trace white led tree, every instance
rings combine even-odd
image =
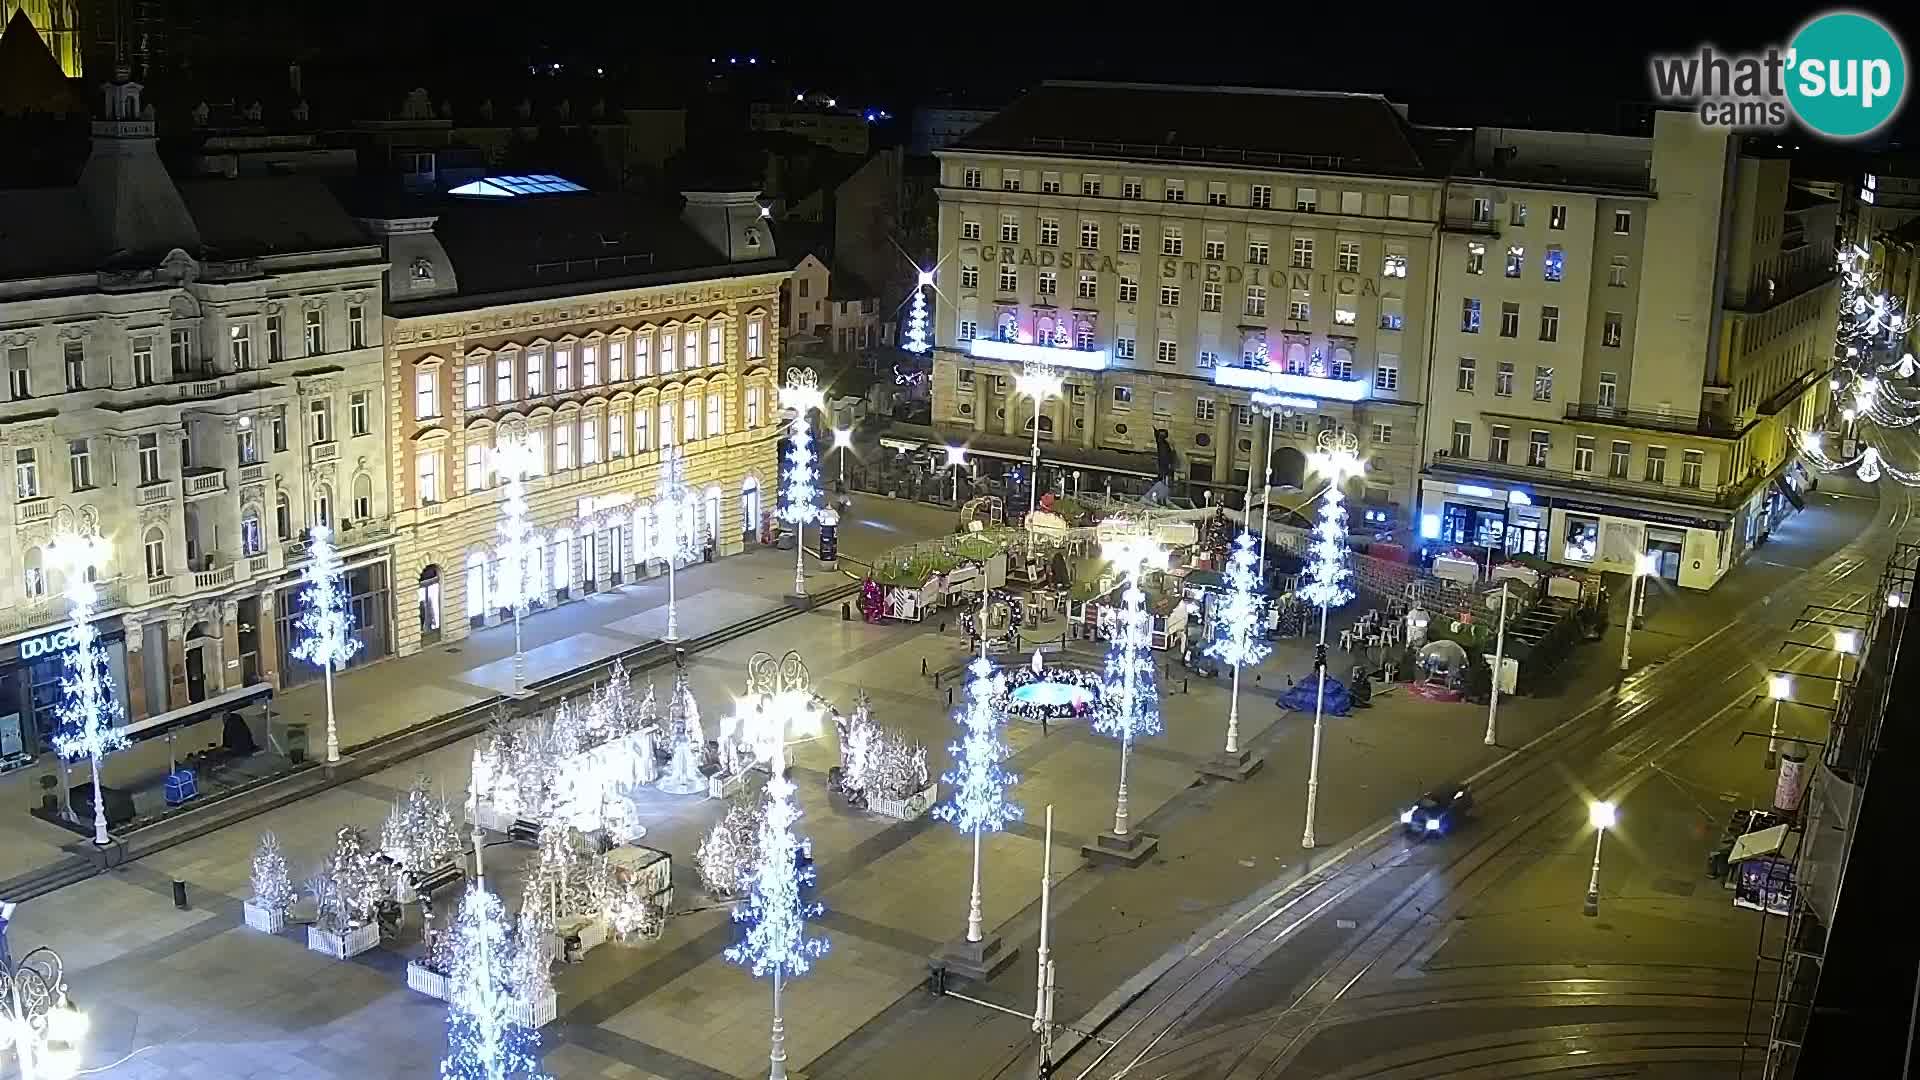
[[[86,756],[91,767],[94,843],[103,847],[109,843],[100,765],[106,754],[129,745],[122,726],[123,707],[114,697],[107,655],[98,643],[98,632],[93,623],[100,599],[94,581],[98,568],[107,564],[107,543],[97,535],[80,536],[68,533],[54,542],[53,551],[57,564],[62,567],[72,627],[69,632],[71,643],[65,654],[66,674],[62,680],[63,699],[59,708],[61,723],[53,739],[55,751],[68,762]]]
[[[972,881],[965,941],[980,944],[984,939],[980,881],[981,839],[983,832],[996,832],[1022,816],[1021,808],[1006,798],[1019,778],[1001,767],[1011,755],[1010,749],[999,737],[1004,718],[1005,679],[997,674],[986,656],[987,635],[984,630],[985,594],[983,590],[981,654],[970,663],[966,702],[958,716],[965,732],[949,749],[954,765],[941,779],[949,786],[950,798],[933,809],[934,815],[973,837]]]
[[[500,901],[476,880],[467,890],[451,930],[450,949],[453,959],[448,980],[448,1053],[441,1066],[443,1080],[508,1080],[543,1077],[535,1052],[540,1036],[515,1018],[516,997],[511,982],[517,951]]]
[[[663,450],[659,470],[657,494],[653,509],[652,556],[666,562],[669,572],[669,600],[665,641],[679,641],[677,621],[677,597],[675,577],[677,566],[692,563],[700,557],[702,542],[698,496],[685,480],[685,456],[682,446],[672,445]]]
[[[1169,554],[1147,531],[1104,543],[1103,552],[1124,576],[1123,605],[1114,618],[1114,639],[1106,658],[1101,706],[1091,726],[1097,731],[1121,740],[1120,772],[1113,832],[1101,838],[1103,844],[1124,851],[1136,851],[1142,844],[1130,831],[1127,772],[1132,742],[1138,737],[1157,733],[1161,728],[1150,643],[1149,616],[1141,583],[1146,570],[1166,568]]]
[[[931,344],[928,332],[928,316],[926,291],[932,284],[934,276],[931,271],[920,270],[918,274],[909,312],[904,343],[905,350],[916,355],[925,355],[931,350]]]
[[[1317,686],[1303,847],[1316,847],[1315,832],[1319,763],[1322,739],[1327,659],[1326,634],[1329,610],[1352,599],[1347,519],[1344,503],[1344,484],[1364,473],[1365,465],[1359,455],[1357,439],[1350,434],[1331,430],[1320,433],[1317,450],[1309,458],[1310,471],[1326,481],[1310,548],[1309,583],[1299,591],[1304,599],[1320,608],[1319,636],[1315,659]]]
[[[325,525],[314,525],[309,531],[310,562],[301,574],[303,608],[297,622],[299,637],[291,654],[322,668],[325,686],[327,725],[327,762],[336,763],[340,757],[333,688],[333,673],[359,650],[361,643],[352,636],[353,625],[342,562],[333,541],[331,529]]]
[[[512,611],[514,630],[513,688],[516,695],[525,692],[525,658],[522,642],[522,620],[534,598],[543,590],[537,556],[538,542],[530,523],[525,478],[540,473],[539,453],[523,432],[516,432],[502,438],[493,452],[493,471],[504,480],[505,490],[497,530],[501,541],[497,552],[495,585],[500,603]]]
[[[705,750],[705,741],[697,704],[692,694],[687,672],[682,666],[676,671],[675,684],[668,703],[665,726],[669,749],[669,761],[666,769],[658,778],[658,788],[671,794],[698,794],[708,790],[707,778],[701,771]]]
[[[1215,609],[1215,638],[1205,652],[1232,666],[1233,677],[1223,765],[1236,774],[1248,761],[1239,744],[1238,704],[1242,667],[1259,664],[1271,651],[1259,636],[1266,602],[1260,593],[1260,581],[1255,567],[1258,559],[1254,538],[1243,530],[1230,557],[1226,575],[1227,592]]]
[[[757,719],[749,736],[757,752],[768,762],[771,775],[766,788],[765,814],[760,823],[758,859],[746,898],[733,910],[733,918],[746,928],[741,940],[726,950],[726,959],[751,970],[756,977],[771,976],[773,992],[769,1080],[786,1080],[785,1030],[781,1002],[784,981],[805,974],[828,949],[828,939],[808,933],[807,920],[823,914],[823,907],[804,892],[816,881],[807,843],[791,831],[801,812],[793,798],[795,787],[786,774],[784,734],[798,713],[815,711],[805,666],[794,652],[776,662],[769,654],[756,654],[749,663],[749,688],[757,702],[749,714]]]
[[[786,384],[780,391],[781,407],[793,412],[787,473],[785,478],[784,503],[780,510],[781,519],[795,526],[796,569],[794,596],[806,595],[804,568],[804,526],[819,519],[816,454],[813,450],[809,412],[823,407],[824,398],[812,369],[793,368],[788,370]]]

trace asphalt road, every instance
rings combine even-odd
[[[1478,812],[1457,834],[1436,842],[1413,842],[1393,828],[1362,841],[1351,857],[1257,903],[1228,931],[1171,969],[1060,1071],[1071,1077],[1202,1078],[1621,1076],[1758,1077],[1761,1052],[1741,1047],[1748,1029],[1763,1048],[1774,979],[1770,966],[1753,962],[1762,922],[1751,912],[1734,912],[1717,883],[1702,880],[1712,830],[1737,801],[1762,801],[1773,776],[1756,767],[1760,743],[1733,739],[1755,725],[1754,690],[1805,604],[1867,610],[1885,553],[1915,511],[1915,496],[1896,487],[1875,528],[1692,647],[1623,679],[1613,694],[1495,766],[1475,787]],[[1594,845],[1585,809],[1592,798],[1611,798],[1623,807],[1609,862],[1603,858],[1601,914],[1590,919],[1579,912]]]

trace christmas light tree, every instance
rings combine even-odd
[[[1004,716],[998,703],[1005,697],[1005,683],[985,656],[985,638],[982,634],[982,654],[970,663],[966,702],[958,715],[965,734],[948,748],[955,764],[941,779],[949,786],[950,798],[933,809],[934,816],[973,836],[973,868],[966,936],[968,943],[984,940],[980,881],[981,833],[996,832],[1022,816],[1021,807],[1008,801],[1007,793],[1019,778],[1001,767],[1012,753],[999,736]]]
[[[327,716],[327,761],[332,764],[340,759],[333,689],[333,673],[359,650],[362,643],[352,636],[353,622],[342,564],[329,527],[317,524],[309,530],[309,565],[301,572],[303,608],[297,622],[299,637],[292,651],[293,655],[323,669]]]
[[[824,398],[812,369],[795,368],[788,371],[786,384],[781,391],[781,406],[793,412],[787,470],[784,491],[785,500],[779,512],[782,520],[794,525],[796,555],[795,596],[806,594],[804,571],[804,525],[819,518],[816,454],[812,447],[810,412],[823,407]]]
[[[269,831],[261,835],[259,846],[253,858],[251,878],[252,900],[257,907],[283,916],[296,897],[285,856],[276,835]]]
[[[1344,484],[1364,473],[1364,463],[1359,456],[1357,438],[1331,429],[1320,434],[1317,450],[1309,457],[1310,471],[1326,480],[1310,552],[1309,583],[1299,591],[1303,598],[1320,608],[1319,639],[1316,651],[1317,687],[1303,847],[1314,848],[1319,759],[1322,739],[1326,673],[1326,632],[1329,610],[1351,599],[1347,520],[1344,505]]]
[[[932,271],[919,271],[909,312],[904,347],[907,351],[916,355],[926,355],[931,348],[928,332],[928,315],[926,297],[926,290],[931,287],[933,280]]]
[[[775,734],[772,773],[767,786],[765,808],[759,830],[758,859],[745,900],[733,912],[734,919],[746,928],[742,939],[724,952],[729,961],[750,969],[756,977],[771,976],[773,987],[773,1014],[770,1051],[770,1080],[786,1080],[785,1032],[781,1001],[784,980],[805,974],[828,949],[827,939],[809,934],[806,920],[823,914],[823,907],[802,893],[816,880],[805,843],[794,836],[791,828],[801,815],[793,800],[794,786],[785,775],[781,739]]]
[[[1164,569],[1168,564],[1168,552],[1149,535],[1140,534],[1105,543],[1103,552],[1125,576],[1121,610],[1114,616],[1114,639],[1106,658],[1103,680],[1102,704],[1093,721],[1093,729],[1121,740],[1120,774],[1113,837],[1131,846],[1127,782],[1126,777],[1131,745],[1135,738],[1157,733],[1161,728],[1157,702],[1146,599],[1140,581],[1148,569]]]
[[[703,794],[708,788],[705,774],[701,771],[705,750],[705,741],[697,704],[691,692],[687,672],[682,668],[676,672],[674,689],[668,703],[666,725],[669,750],[669,763],[657,782],[660,790],[673,794]]]
[[[538,557],[539,544],[530,524],[525,477],[540,472],[538,453],[522,431],[503,436],[493,453],[493,468],[496,476],[504,478],[505,489],[497,529],[501,541],[495,566],[497,599],[513,614],[515,639],[513,677],[515,694],[525,690],[525,661],[520,625],[533,599],[543,592]]]
[[[99,644],[94,620],[100,599],[94,582],[98,568],[106,564],[107,548],[101,537],[66,535],[55,541],[54,556],[63,569],[71,626],[68,635],[71,641],[64,658],[67,674],[61,679],[62,699],[59,708],[60,725],[53,738],[54,750],[68,762],[84,756],[90,761],[95,844],[103,847],[109,843],[100,768],[104,755],[129,745],[122,726],[123,709],[114,697],[107,654]]]
[[[1242,666],[1256,665],[1271,652],[1259,636],[1265,607],[1255,566],[1257,559],[1254,537],[1243,530],[1236,542],[1225,574],[1228,591],[1215,608],[1215,639],[1205,652],[1232,666],[1233,674],[1230,710],[1224,753],[1232,758],[1239,755],[1238,701]]]
[[[665,640],[678,641],[677,613],[676,568],[700,559],[703,541],[697,494],[685,481],[685,456],[682,446],[672,445],[663,450],[659,471],[657,496],[653,507],[654,519],[652,556],[666,562],[669,570],[669,592],[668,619]]]
[[[539,1040],[538,1033],[515,1019],[516,995],[509,985],[517,954],[498,898],[477,882],[469,886],[451,930],[448,1022],[450,1047],[440,1069],[443,1080],[506,1080],[543,1077],[535,1053]]]

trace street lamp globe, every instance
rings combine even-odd
[[[1615,804],[1610,801],[1596,801],[1590,804],[1589,811],[1590,823],[1597,829],[1604,830],[1614,827],[1617,821],[1617,812]]]
[[[836,428],[833,432],[835,449],[845,450],[851,447],[853,443],[853,430],[843,428]]]
[[[946,447],[947,467],[957,468],[966,462],[966,449],[962,446],[950,445]]]
[[[929,270],[919,270],[917,274],[917,285],[923,287],[933,285],[934,279],[934,273]]]
[[[1634,573],[1638,576],[1646,576],[1652,574],[1657,570],[1658,560],[1654,554],[1643,552],[1636,557]]]
[[[1858,634],[1848,629],[1834,632],[1834,647],[1837,652],[1844,655],[1854,655],[1858,647]]]
[[[1769,697],[1776,701],[1786,700],[1790,698],[1792,689],[1792,680],[1788,675],[1774,674],[1769,676]]]

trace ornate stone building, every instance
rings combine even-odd
[[[702,493],[702,525],[715,557],[761,542],[777,488],[778,295],[791,269],[779,258],[754,192],[690,193],[677,216],[629,194],[589,192],[554,178],[502,176],[478,187],[494,194],[409,198],[361,208],[361,220],[382,239],[389,257],[386,342],[389,457],[401,575],[412,591],[398,614],[398,651],[464,638],[470,629],[512,617],[500,601],[497,544],[503,487],[492,457],[502,437],[525,433],[542,461],[527,485],[531,524],[541,539],[538,611],[665,570],[649,553],[661,451],[675,443],[685,448],[687,481]]]
[[[352,577],[365,659],[389,653],[391,616],[386,587],[386,409],[381,381],[382,254],[320,183],[300,177],[175,182],[162,167],[138,83],[107,86],[90,157],[76,186],[0,193],[0,355],[8,376],[0,413],[0,452],[14,469],[8,496],[0,506],[0,755],[32,753],[51,730],[61,668],[64,573],[50,547],[64,531],[97,532],[109,542],[99,628],[130,720],[155,717],[241,689],[301,680],[315,670],[288,659],[288,628],[307,527],[323,522],[337,527]]]

